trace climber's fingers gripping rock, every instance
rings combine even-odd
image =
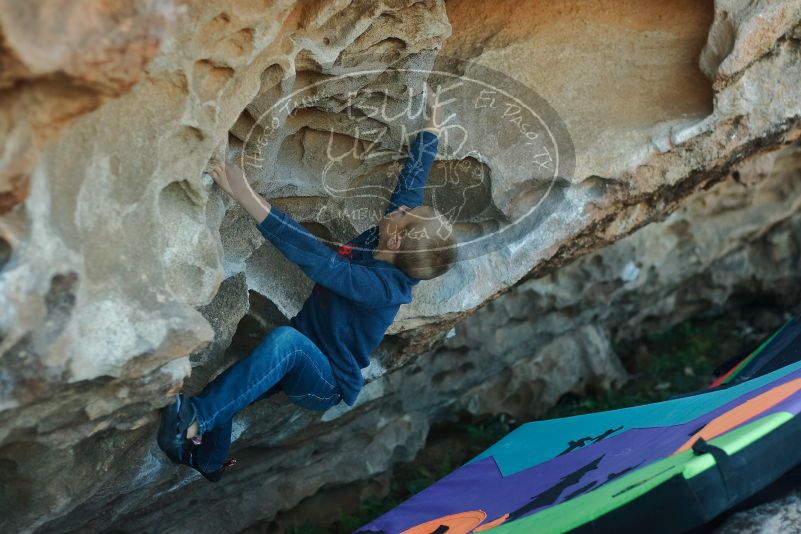
[[[218,163],[211,167],[208,173],[212,178],[228,195],[233,196],[233,193],[227,179],[225,167],[222,164]]]
[[[429,130],[438,135],[440,132],[442,126],[441,111],[441,106],[436,95],[426,80],[425,87],[426,115],[428,119],[424,128],[424,129]]]
[[[241,168],[235,162],[229,161],[224,164],[220,163],[215,163],[211,168],[209,173],[217,184],[227,193],[235,199],[241,201],[244,196],[251,196],[251,188]]]
[[[243,171],[237,164],[232,161],[228,161],[224,164],[215,162],[210,167],[208,173],[216,183],[244,208],[246,212],[259,222],[261,222],[265,219],[271,208],[270,203],[260,195],[256,193],[250,185]]]
[[[229,187],[236,198],[241,199],[243,195],[247,195],[251,193],[251,188],[243,171],[237,164],[232,161],[228,161],[225,166],[225,177]]]

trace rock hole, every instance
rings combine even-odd
[[[446,371],[442,371],[437,373],[432,376],[431,382],[433,386],[437,386],[441,384],[447,376],[448,373]]]
[[[250,354],[268,333],[279,326],[288,324],[288,320],[274,303],[263,295],[253,290],[248,290],[249,310],[238,323],[230,344],[229,349],[235,353],[245,355]]]
[[[731,52],[733,50],[736,39],[736,29],[728,13],[724,9],[716,18],[710,28],[706,44],[700,55],[699,65],[702,71],[711,79],[715,79],[720,65]]]
[[[172,182],[163,189],[160,194],[159,202],[160,212],[165,213],[178,209],[179,211],[188,210],[194,210],[204,205],[204,201],[202,197],[202,193],[195,188],[189,181],[185,180]]]
[[[192,83],[193,91],[204,101],[213,100],[231,78],[234,74],[234,70],[228,66],[217,64],[207,59],[196,61],[194,65],[192,73]]]
[[[471,156],[461,160],[436,161],[432,169],[430,180],[431,187],[426,188],[426,203],[430,204],[443,214],[447,214],[451,223],[477,222],[486,218],[493,206],[491,169],[486,165]]]
[[[463,373],[466,373],[474,369],[475,369],[475,364],[472,362],[465,362],[459,366],[459,371]]]
[[[275,63],[266,68],[262,73],[261,77],[261,84],[260,93],[277,85],[283,79],[284,69],[279,64]]]
[[[211,35],[218,34],[226,30],[225,28],[231,20],[231,16],[226,12],[221,12],[208,22],[203,29],[203,33],[207,35]]]
[[[218,42],[214,49],[214,55],[221,57],[232,57],[247,56],[253,51],[254,43],[254,37],[255,31],[251,28],[244,28]]]
[[[1,237],[0,238],[0,271],[4,268],[9,261],[12,254],[12,250],[11,246],[7,240]]]
[[[48,317],[49,318],[54,314],[59,314],[68,316],[75,303],[75,289],[78,279],[77,273],[72,272],[66,273],[58,273],[51,278],[49,291],[45,296],[45,301]]]

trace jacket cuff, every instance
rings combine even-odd
[[[276,236],[283,228],[285,223],[284,222],[285,214],[278,208],[274,205],[271,205],[270,211],[262,222],[257,224],[257,227],[264,232],[267,232]]]
[[[420,147],[422,154],[430,155],[435,160],[438,150],[439,135],[427,130],[421,130],[419,134]]]

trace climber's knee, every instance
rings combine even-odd
[[[265,341],[272,345],[279,346],[285,346],[297,342],[298,336],[303,336],[299,331],[292,327],[288,326],[279,326],[266,335]]]

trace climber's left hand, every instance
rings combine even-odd
[[[426,114],[427,120],[423,129],[439,135],[444,124],[441,108],[443,107],[439,100],[439,96],[430,86],[426,80],[424,85],[424,89],[426,108]]]

